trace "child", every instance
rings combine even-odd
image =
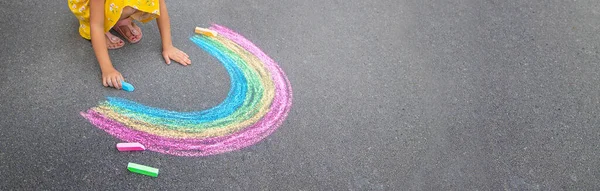
[[[131,43],[136,43],[140,41],[142,37],[141,29],[131,20],[134,19],[144,23],[156,18],[162,41],[162,55],[168,65],[171,59],[185,66],[192,64],[188,55],[172,45],[169,16],[167,10],[164,0],[69,0],[69,7],[78,19],[80,23],[79,32],[82,37],[91,41],[96,56],[102,72],[102,82],[105,87],[108,86],[120,89],[122,88],[121,81],[123,77],[113,66],[109,57],[108,49],[116,49],[124,46],[124,41],[108,32],[111,28]]]

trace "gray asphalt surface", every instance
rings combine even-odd
[[[141,25],[144,35],[141,43],[110,52],[114,66],[137,88],[133,94],[102,87],[99,70],[90,43],[77,35],[78,22],[68,9],[66,1],[24,1],[0,1],[0,99],[0,190],[29,190],[38,189],[75,190],[101,189],[112,190],[154,189],[163,190],[600,190],[600,138],[600,75],[599,56],[600,2],[590,0],[564,1],[469,0],[361,1],[229,1],[168,1],[174,44],[191,56],[193,66],[165,65],[160,53],[160,39],[155,22]],[[118,140],[92,125],[78,114],[110,96],[119,96],[157,107],[182,111],[202,110],[218,104],[227,94],[230,80],[220,63],[197,47],[189,39],[195,26],[208,26],[216,22],[241,33],[275,59],[287,74],[294,91],[294,104],[285,123],[273,134],[258,144],[245,149],[215,156],[188,158],[149,152],[125,154],[113,148]],[[130,173],[126,170],[127,161],[158,167],[161,172],[157,179]]]

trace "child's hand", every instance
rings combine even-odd
[[[120,72],[119,73],[116,69],[112,68],[113,69],[109,69],[106,71],[102,71],[102,77],[103,85],[106,87],[113,87],[117,89],[121,89],[122,87],[121,81],[124,80]]]
[[[170,47],[163,49],[163,53],[162,54],[165,60],[166,64],[170,64],[171,63],[171,59],[181,64],[182,65],[186,66],[191,64],[191,60],[190,60],[188,55],[182,51],[173,46],[170,46]]]

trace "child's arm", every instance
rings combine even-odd
[[[121,80],[123,80],[122,76],[113,66],[111,62],[106,44],[106,39],[104,29],[104,8],[105,0],[91,0],[89,5],[90,9],[90,16],[91,40],[93,48],[102,72],[102,81],[104,86],[111,86],[121,90]]]
[[[187,65],[191,64],[191,60],[190,60],[188,55],[182,51],[178,49],[172,45],[169,16],[167,10],[166,4],[165,4],[164,0],[159,0],[160,15],[157,19],[157,24],[161,35],[163,52],[163,56],[167,64],[170,64],[170,60],[172,59],[177,62],[183,65]]]

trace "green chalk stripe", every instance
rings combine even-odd
[[[132,172],[149,176],[153,177],[157,177],[159,172],[159,169],[151,167],[138,164],[129,162],[131,163],[128,163],[128,170]]]

